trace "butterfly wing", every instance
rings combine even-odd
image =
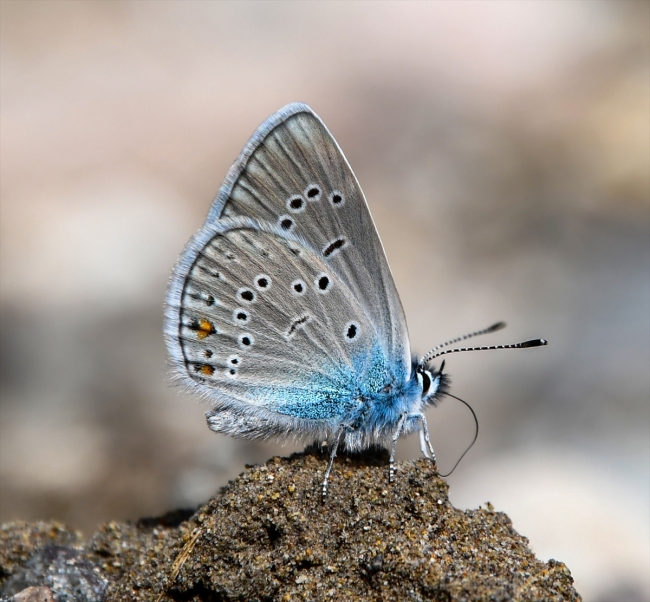
[[[323,253],[326,259],[373,319],[389,357],[408,372],[411,360],[405,316],[384,251],[361,188],[341,149],[322,121],[307,105],[295,103],[285,107],[269,118],[253,136],[232,168],[213,204],[209,218],[244,216],[273,222],[301,235],[314,251]]]
[[[209,414],[211,429],[241,436],[265,436],[293,431],[328,430],[325,425],[353,414],[363,393],[376,391],[392,380],[408,378],[410,358],[405,320],[385,256],[361,190],[345,158],[322,122],[304,105],[289,105],[267,120],[249,142],[226,178],[202,230],[190,241],[173,274],[167,299],[166,336],[171,356],[181,377],[215,402],[218,411]]]
[[[297,431],[329,430],[327,425],[357,414],[363,405],[362,398],[379,392],[398,377],[378,342],[377,331],[357,299],[352,296],[344,283],[318,253],[313,253],[298,236],[283,234],[272,224],[238,218],[221,220],[194,257],[176,297],[169,299],[168,311],[179,317],[168,321],[168,342],[175,342],[177,368],[187,382],[214,401],[219,411],[211,413],[210,425],[213,429],[242,436],[248,430],[255,437]]]

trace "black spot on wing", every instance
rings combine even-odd
[[[256,288],[259,290],[265,290],[270,287],[272,283],[272,279],[268,275],[264,274],[259,274],[261,275],[256,276],[254,280]]]
[[[344,335],[347,340],[350,341],[357,339],[360,333],[360,329],[359,325],[355,322],[349,322],[344,329]]]
[[[292,197],[288,200],[286,204],[287,208],[290,212],[297,213],[303,211],[305,208],[305,201],[301,196],[297,195]]]
[[[320,187],[314,184],[307,187],[305,191],[305,195],[309,201],[315,201],[319,200],[321,195],[321,191]]]
[[[254,342],[254,339],[252,335],[248,333],[244,333],[238,336],[238,338],[239,344],[242,349],[245,348],[252,346]]]
[[[278,218],[278,225],[282,231],[289,231],[293,228],[295,223],[293,219],[287,215],[283,215]]]
[[[306,290],[306,283],[300,279],[296,279],[291,284],[292,294],[295,296],[300,296],[305,294]]]
[[[333,191],[329,196],[329,200],[334,207],[342,207],[345,203],[345,199],[343,195],[340,191]]]
[[[331,287],[331,279],[327,274],[321,273],[316,278],[314,282],[316,289],[319,293],[323,294],[329,291]]]
[[[252,290],[245,288],[238,290],[238,296],[244,301],[248,303],[251,303],[255,301],[255,294]]]

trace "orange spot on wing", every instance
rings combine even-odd
[[[202,340],[208,336],[214,334],[216,331],[213,325],[209,321],[205,319],[201,319],[198,326],[197,331],[197,337]]]
[[[212,376],[213,375],[215,370],[213,366],[205,364],[200,369],[201,373],[208,376]]]

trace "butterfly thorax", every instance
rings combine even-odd
[[[448,377],[440,373],[430,375],[430,382],[426,385],[427,389],[423,391],[423,379],[418,376],[418,364],[414,362],[408,378],[394,376],[385,380],[380,387],[367,372],[360,381],[361,385],[358,390],[358,395],[350,402],[350,410],[346,415],[338,417],[337,423],[346,425],[348,429],[345,438],[345,446],[350,449],[360,449],[376,443],[386,443],[394,433],[402,417],[411,417],[404,423],[404,434],[417,428],[415,419],[427,406],[435,403],[448,387]],[[375,387],[368,387],[369,383]]]

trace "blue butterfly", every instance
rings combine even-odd
[[[443,369],[430,366],[433,358],[456,349],[439,349],[459,340],[499,329],[503,323],[444,344],[418,359],[412,358],[404,312],[384,252],[359,183],[338,145],[318,116],[305,104],[289,104],[266,120],[251,138],[229,172],[211,208],[204,226],[189,242],[175,266],[168,291],[165,316],[165,339],[176,377],[214,405],[206,414],[209,429],[243,439],[292,438],[309,441],[329,441],[332,452],[323,483],[323,498],[338,445],[354,451],[378,444],[391,444],[390,477],[392,481],[396,440],[401,436],[418,430],[423,454],[436,459],[429,438],[424,411],[448,391],[449,380]],[[537,340],[496,348],[537,346],[547,342]]]

